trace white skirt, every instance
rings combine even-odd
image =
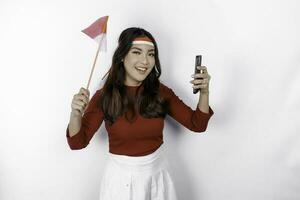
[[[100,185],[100,191],[99,200],[177,200],[175,188],[171,176],[170,166],[166,158],[163,144],[154,152],[145,156],[130,156],[113,154],[109,152],[107,161]]]

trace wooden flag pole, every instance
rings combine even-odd
[[[100,48],[101,44],[100,46],[101,43],[99,43],[95,58],[94,59],[93,67],[92,68],[88,82],[86,89],[88,90],[89,86],[92,76],[95,66],[97,58],[99,53]]]
[[[107,74],[111,71],[111,67],[102,78],[101,80],[103,80]]]

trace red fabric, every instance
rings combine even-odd
[[[81,31],[93,39],[102,33],[106,33],[107,26],[108,16],[103,16],[105,17],[102,17],[98,19],[94,22],[88,27]]]
[[[148,119],[143,117],[137,113],[137,117],[134,123],[127,122],[124,115],[119,118],[111,127],[105,121],[105,126],[108,133],[109,143],[109,152],[116,154],[135,156],[141,156],[149,154],[155,151],[163,142],[163,136],[164,118],[156,118]],[[194,132],[204,132],[206,129],[210,118],[214,113],[210,106],[209,108],[209,113],[204,113],[196,106],[195,111],[188,106],[176,95],[172,89],[161,83],[160,84],[159,91],[170,103],[170,112],[167,114],[185,127]],[[96,107],[96,102],[101,93],[102,89],[98,89],[91,99],[87,108],[82,118],[81,130],[75,135],[71,137],[69,135],[69,130],[67,126],[66,133],[67,141],[71,149],[81,149],[86,147],[102,123],[104,118],[102,111]],[[129,94],[136,91],[137,87],[131,86],[127,86]]]

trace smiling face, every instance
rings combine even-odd
[[[146,78],[153,68],[155,64],[155,55],[154,46],[149,45],[145,44],[133,44],[131,48],[127,54],[124,58],[124,61],[123,61],[126,74],[125,76],[125,80],[124,84],[130,86],[136,86],[140,85],[145,78]]]

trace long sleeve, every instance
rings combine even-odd
[[[81,127],[78,133],[70,138],[69,131],[69,125],[67,126],[66,133],[67,141],[69,145],[72,150],[76,150],[84,148],[88,145],[93,136],[100,126],[103,121],[103,112],[99,109],[97,107],[97,101],[100,95],[101,91],[102,90],[97,90],[89,102],[89,103],[82,117],[81,123]]]
[[[200,110],[198,106],[197,106],[195,110],[193,110],[188,106],[176,95],[172,89],[164,85],[163,86],[163,91],[165,94],[170,104],[169,110],[169,115],[178,122],[190,130],[196,132],[203,132],[206,130],[208,123],[209,120],[214,113],[210,106],[209,107],[209,113],[205,113]]]

